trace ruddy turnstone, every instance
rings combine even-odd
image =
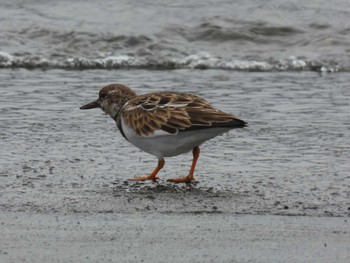
[[[226,113],[219,110],[210,105],[207,101],[193,94],[176,92],[161,92],[138,95],[132,90],[126,86],[121,84],[111,84],[104,87],[100,90],[98,99],[79,108],[84,109],[100,108],[114,119],[123,137],[138,148],[159,158],[158,165],[150,175],[131,179],[129,180],[140,181],[150,180],[155,181],[158,179],[157,174],[163,167],[165,163],[164,158],[174,156],[191,151],[193,152],[193,159],[191,168],[187,176],[167,180],[176,183],[189,183],[194,181],[194,172],[200,152],[199,146],[206,141],[232,129],[237,128],[242,128],[246,126],[246,122],[231,114]]]

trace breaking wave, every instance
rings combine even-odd
[[[329,61],[324,62],[311,60],[292,56],[285,59],[275,59],[271,58],[265,61],[233,59],[229,59],[213,56],[207,53],[201,53],[185,56],[183,58],[163,57],[156,58],[152,56],[122,55],[108,56],[95,58],[79,57],[70,57],[62,59],[51,59],[40,56],[17,56],[4,52],[0,52],[0,68],[15,68],[38,69],[53,69],[57,68],[74,70],[95,69],[125,69],[129,68],[156,69],[162,69],[166,70],[173,69],[219,69],[241,71],[305,71],[330,72],[349,71],[348,67],[342,66],[335,62]]]

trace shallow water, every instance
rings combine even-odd
[[[241,1],[212,0],[192,1],[171,1],[167,0],[117,1],[109,0],[98,3],[94,1],[74,2],[63,0],[53,2],[36,0],[27,1],[5,1],[0,3],[1,38],[0,43],[0,67],[11,68],[71,68],[75,69],[139,67],[148,68],[214,68],[256,71],[287,71],[294,70],[333,71],[350,71],[349,55],[350,33],[349,27],[350,7],[347,0],[322,1],[304,1],[298,0],[283,2],[276,0],[262,2],[257,0]]]
[[[349,73],[326,74],[320,75],[312,72],[250,73],[219,70],[194,71],[186,69],[169,71],[129,70],[108,71],[104,70],[68,71],[62,70],[35,71],[1,69],[0,74],[0,208],[5,211],[113,212],[151,211],[170,212],[218,212],[260,214],[306,215],[331,215],[348,216],[350,209],[349,197],[350,193],[350,147],[350,106]],[[236,114],[249,123],[249,128],[232,131],[203,145],[196,173],[199,183],[191,187],[167,184],[166,179],[186,174],[191,164],[191,154],[166,159],[166,166],[159,174],[161,178],[159,184],[126,182],[127,178],[147,174],[156,166],[156,159],[132,146],[119,134],[113,120],[106,116],[100,110],[82,111],[78,107],[96,98],[100,86],[115,82],[120,82],[128,85],[140,93],[163,90],[190,91],[202,96],[222,110]]]

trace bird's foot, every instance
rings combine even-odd
[[[193,175],[191,176],[192,175],[187,175],[187,176],[176,178],[169,179],[167,180],[168,182],[179,183],[184,183],[188,184],[195,183],[196,181]]]
[[[142,176],[140,177],[130,178],[127,180],[132,181],[145,181],[150,180],[154,182],[155,182],[160,178],[156,176]]]

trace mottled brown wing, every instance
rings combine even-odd
[[[220,126],[224,126],[223,124],[231,122],[235,120],[240,120],[234,116],[215,109],[209,103],[197,96],[191,94],[181,93],[165,92],[163,93],[156,93],[141,95],[130,100],[122,109],[122,117],[124,122],[138,134],[144,137],[151,136],[156,131],[162,131],[166,133],[175,134],[182,131]]]
[[[211,127],[216,124],[229,122],[236,118],[233,115],[223,112],[215,108],[206,101],[199,97],[195,96],[193,98],[193,102],[189,104],[186,108],[187,113],[189,114],[192,126],[206,126]]]

